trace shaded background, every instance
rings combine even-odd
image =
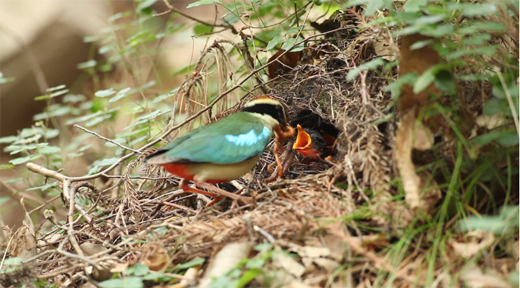
[[[116,13],[134,10],[137,4],[130,0],[121,1],[89,0],[48,0],[44,1],[28,0],[12,1],[0,1],[0,70],[5,78],[14,78],[13,82],[0,85],[0,137],[15,135],[22,129],[33,126],[33,115],[41,113],[46,105],[46,101],[34,101],[35,97],[45,94],[47,88],[65,84],[73,93],[82,93],[88,97],[93,97],[90,75],[76,66],[93,58],[98,60],[104,56],[98,53],[99,45],[85,42],[84,37],[98,34],[100,30],[109,26],[108,18]],[[185,76],[172,77],[172,72],[186,66],[192,61],[196,61],[206,40],[192,37],[194,31],[188,27],[181,32],[166,37],[159,48],[157,60],[155,64],[159,69],[163,79],[171,78],[171,82],[164,81],[163,86],[167,90],[175,88]],[[0,196],[10,195],[13,199],[0,207],[2,212],[0,226],[7,225],[11,227],[21,224],[23,215],[19,200],[22,196],[29,197],[34,191],[23,191],[24,187],[19,183],[4,183],[9,179],[20,176],[15,171],[3,168],[0,172]],[[215,18],[215,7],[207,5],[185,10],[188,4],[195,1],[170,1],[175,7],[198,18],[212,22]],[[0,164],[7,164],[13,157],[3,151],[4,145],[0,144],[2,149],[0,153]],[[122,82],[130,79],[121,79],[120,71],[116,68],[110,71],[110,77]],[[162,1],[157,1],[152,8],[159,12],[169,10]],[[86,174],[85,166],[89,164],[76,165],[78,175]],[[164,22],[171,14],[167,13],[156,18],[158,22]],[[193,21],[178,16],[174,21],[183,22]],[[19,165],[18,170],[25,169],[25,165]],[[136,83],[127,83],[132,87]]]

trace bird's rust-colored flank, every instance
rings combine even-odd
[[[172,174],[184,179],[192,181],[195,180],[193,174],[189,173],[189,164],[170,163],[166,163],[164,164],[159,164],[159,166],[161,166],[167,171]],[[228,182],[235,179],[221,179],[219,180],[209,179],[204,182],[212,184]]]

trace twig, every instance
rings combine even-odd
[[[97,133],[87,129],[77,124],[75,124],[74,127],[75,127],[82,130],[86,132],[94,135],[106,141],[111,143],[124,149],[129,150],[136,153],[140,153],[138,151],[131,148],[125,146],[113,140],[100,135],[100,134]]]
[[[73,181],[77,181],[76,179],[82,177],[73,178],[75,177],[67,177],[64,175],[55,171],[48,169],[36,164],[30,162],[25,165],[31,171],[40,174],[44,176],[53,178],[59,181],[63,184],[62,194],[65,199],[69,201],[80,213],[84,217],[86,221],[90,223],[92,219],[85,211],[82,206],[74,202],[70,202],[71,196],[69,192],[70,190],[70,186]]]
[[[275,243],[276,241],[276,239],[270,234],[267,231],[256,225],[255,226],[254,224],[253,229],[261,234],[271,243]]]
[[[517,114],[514,103],[513,104],[512,98],[506,83],[498,67],[494,67],[494,69],[498,76],[506,96],[511,112],[514,123],[516,128],[517,134],[520,132],[519,129],[518,117]]]
[[[197,211],[194,210],[184,206],[168,202],[161,201],[157,200],[152,200],[151,203],[159,204],[173,207],[179,209],[187,211],[193,214],[197,214]]]

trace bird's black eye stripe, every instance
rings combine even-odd
[[[265,114],[269,115],[281,123],[284,119],[284,114],[283,109],[280,105],[270,104],[255,104],[255,105],[248,107],[243,108],[242,111],[247,112],[251,112],[261,114]]]

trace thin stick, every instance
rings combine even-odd
[[[93,131],[87,129],[77,124],[75,124],[74,127],[75,127],[82,130],[86,132],[94,135],[106,141],[111,143],[124,149],[129,150],[136,153],[139,153],[139,151],[133,149],[125,146],[111,139],[105,137]]]

